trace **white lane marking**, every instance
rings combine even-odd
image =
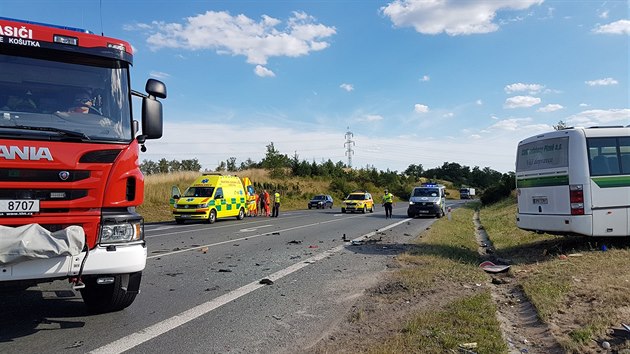
[[[200,228],[196,228],[188,230],[182,230],[182,228],[189,226],[197,226],[200,224],[180,225],[172,225],[172,228],[177,228],[179,231],[153,235],[145,235],[145,238],[151,238],[165,236],[180,234],[192,232],[195,232],[212,229],[210,230],[232,227],[235,225],[230,223],[223,225],[217,225]],[[269,220],[262,220],[258,221],[250,221],[245,224],[254,224],[258,223],[269,222]],[[298,216],[286,216],[285,218],[294,218]],[[146,230],[149,231],[155,231],[153,230]]]
[[[270,227],[274,225],[261,225],[261,226],[250,228],[240,229],[239,232],[249,232],[256,231],[256,230],[261,228]]]
[[[210,312],[226,304],[265,286],[257,280],[216,298],[169,318],[96,349],[89,353],[122,353],[193,320]],[[342,244],[331,249],[323,252],[272,274],[266,277],[274,282],[278,280],[344,249],[346,245]],[[387,226],[354,239],[351,241],[359,241],[364,240],[380,232],[390,229],[412,219],[405,219],[396,223]]]

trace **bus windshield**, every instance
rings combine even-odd
[[[112,142],[132,141],[132,131],[128,64],[123,61],[80,56],[75,53],[62,55],[46,52],[50,55],[39,53],[37,57],[10,55],[0,52],[0,135],[16,136],[22,134],[34,139],[52,139],[56,136],[65,137],[70,133],[87,141]]]

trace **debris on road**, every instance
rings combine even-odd
[[[271,280],[267,278],[262,278],[264,279],[261,279],[259,283],[262,284],[267,285],[271,285],[275,283]]]
[[[229,269],[222,268],[217,271],[219,272],[233,272],[231,271],[233,270]]]
[[[302,242],[302,240],[294,240],[287,242],[287,244],[301,244]]]

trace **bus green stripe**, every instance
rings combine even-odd
[[[517,180],[517,187],[522,188],[541,187],[548,186],[552,186],[569,185],[569,179],[568,175],[562,175],[560,176],[551,176],[522,179]]]
[[[626,187],[630,187],[630,176],[615,176],[613,177],[596,177],[592,178],[593,181],[598,187],[603,188]]]

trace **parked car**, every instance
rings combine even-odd
[[[309,209],[313,208],[322,209],[328,208],[332,208],[333,204],[333,198],[329,195],[315,195],[308,203],[308,207]]]
[[[374,212],[374,202],[371,194],[365,191],[356,191],[349,194],[342,203],[341,211],[342,213],[358,211],[365,213],[368,211],[371,213]]]

